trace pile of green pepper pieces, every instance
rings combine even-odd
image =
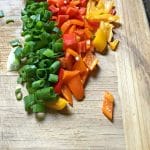
[[[29,95],[25,96],[24,99],[25,106],[25,110],[29,112],[45,112],[45,101],[50,101],[58,99],[58,94],[54,90],[53,86],[58,80],[58,72],[60,67],[60,63],[57,58],[63,55],[62,46],[63,48],[63,41],[61,38],[61,31],[57,27],[55,22],[50,20],[52,13],[48,9],[47,2],[36,2],[33,0],[27,0],[25,9],[22,12],[23,30],[22,35],[25,39],[23,47],[18,41],[14,46],[15,48],[15,56],[18,63],[17,68],[19,75],[17,82],[21,84],[25,84],[28,91]],[[13,42],[12,45],[16,42]]]

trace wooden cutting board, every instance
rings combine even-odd
[[[118,150],[126,149],[133,150],[150,150],[150,32],[145,14],[143,5],[141,0],[116,0],[118,14],[121,16],[121,21],[122,25],[116,32],[116,37],[120,39],[121,42],[117,51],[117,52],[108,51],[110,52],[104,56],[97,54],[97,56],[100,60],[99,67],[90,78],[86,88],[86,96],[83,102],[75,102],[73,108],[69,108],[69,112],[61,113],[52,112],[47,114],[46,119],[42,122],[38,122],[33,115],[27,115],[24,109],[23,102],[17,102],[14,93],[16,86],[16,81],[17,75],[6,71],[6,63],[10,49],[8,42],[16,38],[20,38],[21,25],[20,14],[21,9],[24,7],[24,0],[0,0],[0,9],[4,10],[5,16],[4,18],[0,19],[0,150],[33,149],[70,149],[75,149]],[[105,118],[101,112],[102,100],[102,95],[105,90],[111,91],[115,97],[115,103],[114,122],[112,123]],[[6,19],[14,19],[16,23],[6,25]]]

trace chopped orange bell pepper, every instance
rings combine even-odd
[[[109,92],[106,91],[104,94],[104,98],[102,107],[102,111],[105,116],[111,121],[113,120],[113,115],[114,103],[114,99],[113,95]]]
[[[61,93],[62,91],[62,94],[64,97],[72,107],[73,105],[73,101],[71,92],[67,85],[63,85],[62,88]]]
[[[68,31],[69,35],[71,33],[74,33],[76,29],[76,25],[72,25]]]
[[[84,26],[84,22],[80,20],[76,19],[70,19],[71,24],[72,24],[80,26]]]
[[[93,35],[91,31],[87,28],[85,28],[84,31],[87,39],[90,39],[92,36]]]
[[[78,29],[74,32],[80,37],[80,40],[85,40],[85,33],[84,29],[82,29],[76,28]]]
[[[61,27],[61,31],[64,33],[68,30],[71,25],[75,25],[82,26],[84,25],[84,22],[77,19],[71,19],[63,23]]]
[[[79,57],[79,54],[70,48],[68,48],[67,47],[66,52],[75,57]]]
[[[92,31],[95,29],[90,25],[86,19],[85,18],[84,24],[85,28],[87,28]]]
[[[75,97],[77,100],[82,100],[84,96],[84,92],[83,83],[82,83],[80,75],[79,74],[75,76],[68,82],[68,86],[72,93]]]
[[[92,52],[88,52],[83,59],[84,63],[86,64],[90,71],[91,70],[92,71],[98,63],[98,59],[96,57]]]
[[[61,27],[62,34],[63,33],[65,33],[69,28],[71,24],[70,20],[69,20],[65,22],[64,22]]]
[[[76,70],[80,71],[80,75],[81,74],[87,73],[89,69],[88,69],[82,59],[78,60],[80,61],[76,61],[73,67],[73,70]]]
[[[72,71],[64,70],[63,77],[62,79],[63,83],[67,83],[71,81],[70,80],[79,74],[79,71],[77,70]]]
[[[63,57],[59,58],[59,60],[61,63],[62,68],[69,70],[72,70],[73,64],[74,66],[75,58],[73,56],[67,53],[66,53],[65,57]]]
[[[75,6],[80,4],[80,0],[73,0],[68,4],[71,6]]]
[[[84,86],[89,75],[89,71],[81,75],[81,80]]]
[[[89,70],[87,66],[85,64],[81,58],[79,61],[76,61],[73,67],[73,70],[79,70],[80,72],[80,76],[83,84],[83,86],[89,74]]]

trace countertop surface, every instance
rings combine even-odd
[[[147,16],[149,23],[150,26],[150,0],[143,0],[144,5]]]
[[[24,5],[24,0],[15,0],[11,1],[7,0],[0,0],[0,9],[4,10],[5,14],[4,18],[0,19],[0,149],[4,150],[41,149],[50,149],[54,150],[61,149],[74,149],[120,150],[126,149],[133,150],[150,150],[150,76],[150,31],[142,0],[116,0],[117,10],[118,13],[121,18],[121,27],[116,30],[115,37],[119,39],[120,43],[117,52],[109,51],[107,55],[96,54],[100,61],[99,66],[89,79],[89,81],[85,89],[86,95],[85,99],[81,102],[74,101],[74,108],[69,107],[67,112],[59,113],[53,111],[47,114],[46,118],[43,122],[38,122],[33,115],[28,115],[24,110],[23,102],[16,101],[14,92],[17,84],[16,83],[17,73],[6,72],[6,64],[10,49],[9,41],[20,37],[21,27],[20,12]],[[108,90],[112,92],[115,98],[114,122],[112,123],[101,113],[102,99],[102,95],[105,90]],[[16,21],[12,24],[5,24],[6,20],[12,18]]]

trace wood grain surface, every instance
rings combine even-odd
[[[24,0],[15,0],[11,1],[7,0],[0,0],[0,9],[4,10],[6,17],[0,19],[0,149],[4,150],[33,149],[50,149],[54,150],[61,149],[73,149],[119,150],[127,149],[136,150],[150,150],[150,76],[150,34],[142,3],[140,0],[116,0],[118,13],[121,17],[122,26],[117,31],[116,37],[118,37],[121,42],[117,52],[110,51],[106,56],[104,56],[97,54],[100,61],[99,66],[90,78],[86,88],[86,96],[83,102],[74,102],[74,108],[68,108],[69,110],[63,113],[51,112],[47,114],[46,119],[42,122],[38,122],[33,115],[28,115],[24,110],[23,102],[17,102],[14,94],[16,83],[17,73],[11,73],[6,71],[6,63],[10,49],[8,42],[16,38],[20,38],[21,25],[20,14],[21,9],[24,7]],[[102,96],[104,90],[109,90],[115,95],[115,103],[114,122],[112,123],[105,118],[101,112]],[[6,25],[5,21],[9,18],[13,18],[16,23]]]

